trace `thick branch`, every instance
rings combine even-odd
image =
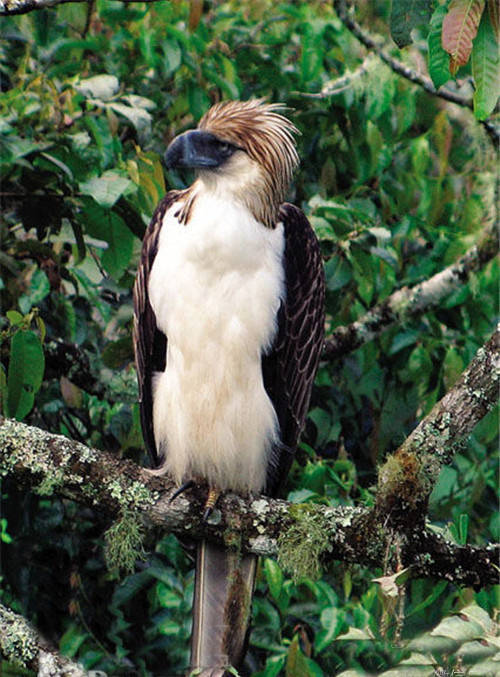
[[[366,313],[363,317],[349,325],[338,327],[325,342],[323,358],[329,360],[336,359],[352,351],[371,340],[396,323],[403,323],[409,319],[438,307],[443,299],[468,282],[470,274],[480,269],[498,253],[499,246],[496,228],[492,227],[485,231],[479,243],[473,247],[455,263],[441,271],[429,279],[412,287],[403,287]]]
[[[497,329],[489,341],[481,348],[455,385],[434,407],[393,455],[389,457],[379,472],[379,484],[377,498],[376,518],[381,519],[384,515],[394,528],[402,529],[424,523],[428,499],[443,465],[451,463],[454,453],[458,450],[475,426],[498,400],[498,387],[500,375],[500,329]]]
[[[67,677],[84,677],[89,674],[84,671],[82,667],[62,656],[54,649],[47,642],[23,617],[15,613],[0,603],[0,655],[7,661],[37,672],[38,675],[63,675]]]
[[[387,534],[376,513],[365,508],[329,507],[308,504],[299,506],[284,501],[262,497],[243,497],[230,494],[221,497],[213,517],[207,526],[201,521],[206,491],[199,488],[190,490],[170,503],[175,487],[168,479],[155,477],[128,461],[122,461],[105,452],[90,449],[79,443],[11,420],[3,419],[0,424],[0,473],[12,475],[17,482],[34,488],[40,493],[53,493],[93,507],[114,518],[133,513],[148,527],[159,527],[188,535],[196,539],[202,536],[221,542],[237,543],[242,548],[260,555],[276,556],[287,541],[296,539],[299,558],[306,557],[310,550],[318,550],[323,561],[334,559],[376,567],[385,566]],[[459,547],[445,541],[420,525],[417,531],[412,528],[402,536],[402,560],[405,566],[415,567],[415,575],[427,575],[448,579],[452,576],[456,584],[483,585],[496,581],[495,547],[481,548]],[[450,564],[458,559],[469,564],[458,569]],[[424,542],[427,549],[423,551],[419,545]]]

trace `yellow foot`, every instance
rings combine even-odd
[[[210,488],[208,494],[207,499],[205,504],[205,508],[203,516],[203,521],[206,522],[212,513],[216,503],[221,493],[218,489]]]

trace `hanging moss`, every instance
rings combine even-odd
[[[292,505],[288,511],[294,522],[278,538],[278,564],[293,577],[294,583],[306,578],[315,580],[321,577],[321,569],[320,558],[326,551],[330,550],[328,538],[328,523],[324,516],[318,512],[314,506],[306,504]]]
[[[145,560],[145,551],[143,546],[145,534],[143,525],[138,519],[136,515],[133,511],[124,510],[120,519],[113,524],[105,533],[105,539],[106,543],[104,553],[107,566],[109,570],[113,575],[118,576],[121,571],[128,575],[134,571],[136,560]]]

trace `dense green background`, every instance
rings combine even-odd
[[[472,246],[494,215],[494,155],[490,140],[469,110],[444,103],[394,74],[373,55],[338,94],[323,99],[307,96],[356,69],[367,53],[342,25],[329,3],[211,2],[177,2],[126,4],[99,0],[89,21],[85,5],[69,5],[2,20],[0,127],[3,216],[1,228],[1,386],[3,413],[143,463],[131,342],[132,286],[144,229],[165,186],[179,188],[188,177],[163,172],[160,158],[171,137],[194,125],[211,103],[220,99],[258,96],[287,103],[302,134],[298,141],[302,163],[290,198],[307,213],[321,240],[326,267],[328,328],[350,323],[401,286],[416,284],[441,270]],[[121,580],[107,570],[103,557],[103,533],[108,526],[98,514],[38,492],[28,494],[6,480],[2,490],[2,601],[28,617],[66,654],[110,675],[174,675],[187,665],[193,580],[190,556],[171,535],[149,544],[149,560]],[[321,366],[303,442],[287,486],[290,500],[352,505],[372,502],[377,463],[400,443],[416,423],[449,388],[494,327],[498,278],[492,262],[443,302],[438,310],[392,329],[339,362]],[[490,635],[498,590],[460,590],[451,583],[419,580],[407,584],[401,644],[395,645],[395,612],[372,579],[382,573],[334,562],[320,581],[291,582],[270,559],[259,568],[249,659],[252,675],[330,676],[353,667],[362,675],[384,672],[415,653],[424,666],[456,666],[459,647],[465,650],[463,666],[479,663],[470,674],[487,675],[484,660],[495,651],[472,640]],[[452,465],[444,469],[432,497],[430,516],[436,527],[458,542],[479,544],[499,538],[496,493],[496,412],[482,421]],[[358,7],[358,21],[389,38],[390,10],[388,2],[365,2]],[[453,613],[468,605],[477,622],[474,637],[468,636]],[[82,380],[63,365],[71,343],[71,361],[89,360]],[[426,42],[417,37],[410,61],[425,68]],[[444,618],[445,625],[440,639],[428,634]],[[3,674],[29,674],[3,663]],[[469,64],[457,76],[469,77]]]

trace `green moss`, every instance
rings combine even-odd
[[[154,499],[149,490],[140,482],[134,482],[127,487],[123,487],[116,478],[107,483],[107,487],[111,496],[117,500],[125,511],[131,508],[143,508],[154,504]]]
[[[34,488],[34,491],[41,496],[48,496],[53,493],[55,488],[59,487],[64,485],[65,481],[64,472],[62,469],[57,469],[54,471],[49,471],[47,472],[38,486]]]
[[[36,657],[38,653],[38,649],[34,633],[25,620],[13,612],[0,605],[0,643],[1,653],[5,656],[7,660],[22,666],[27,667]]]
[[[278,562],[282,569],[290,573],[295,583],[305,578],[318,579],[321,574],[320,558],[329,548],[327,521],[323,515],[319,513],[315,506],[307,504],[291,505],[288,513],[293,519],[291,526],[281,533],[278,539]]]
[[[105,534],[105,538],[106,544],[104,553],[107,566],[109,570],[113,575],[118,576],[120,571],[129,574],[134,571],[136,560],[145,560],[145,551],[143,545],[145,535],[143,526],[133,511],[125,510],[122,514],[121,518],[108,529]]]

